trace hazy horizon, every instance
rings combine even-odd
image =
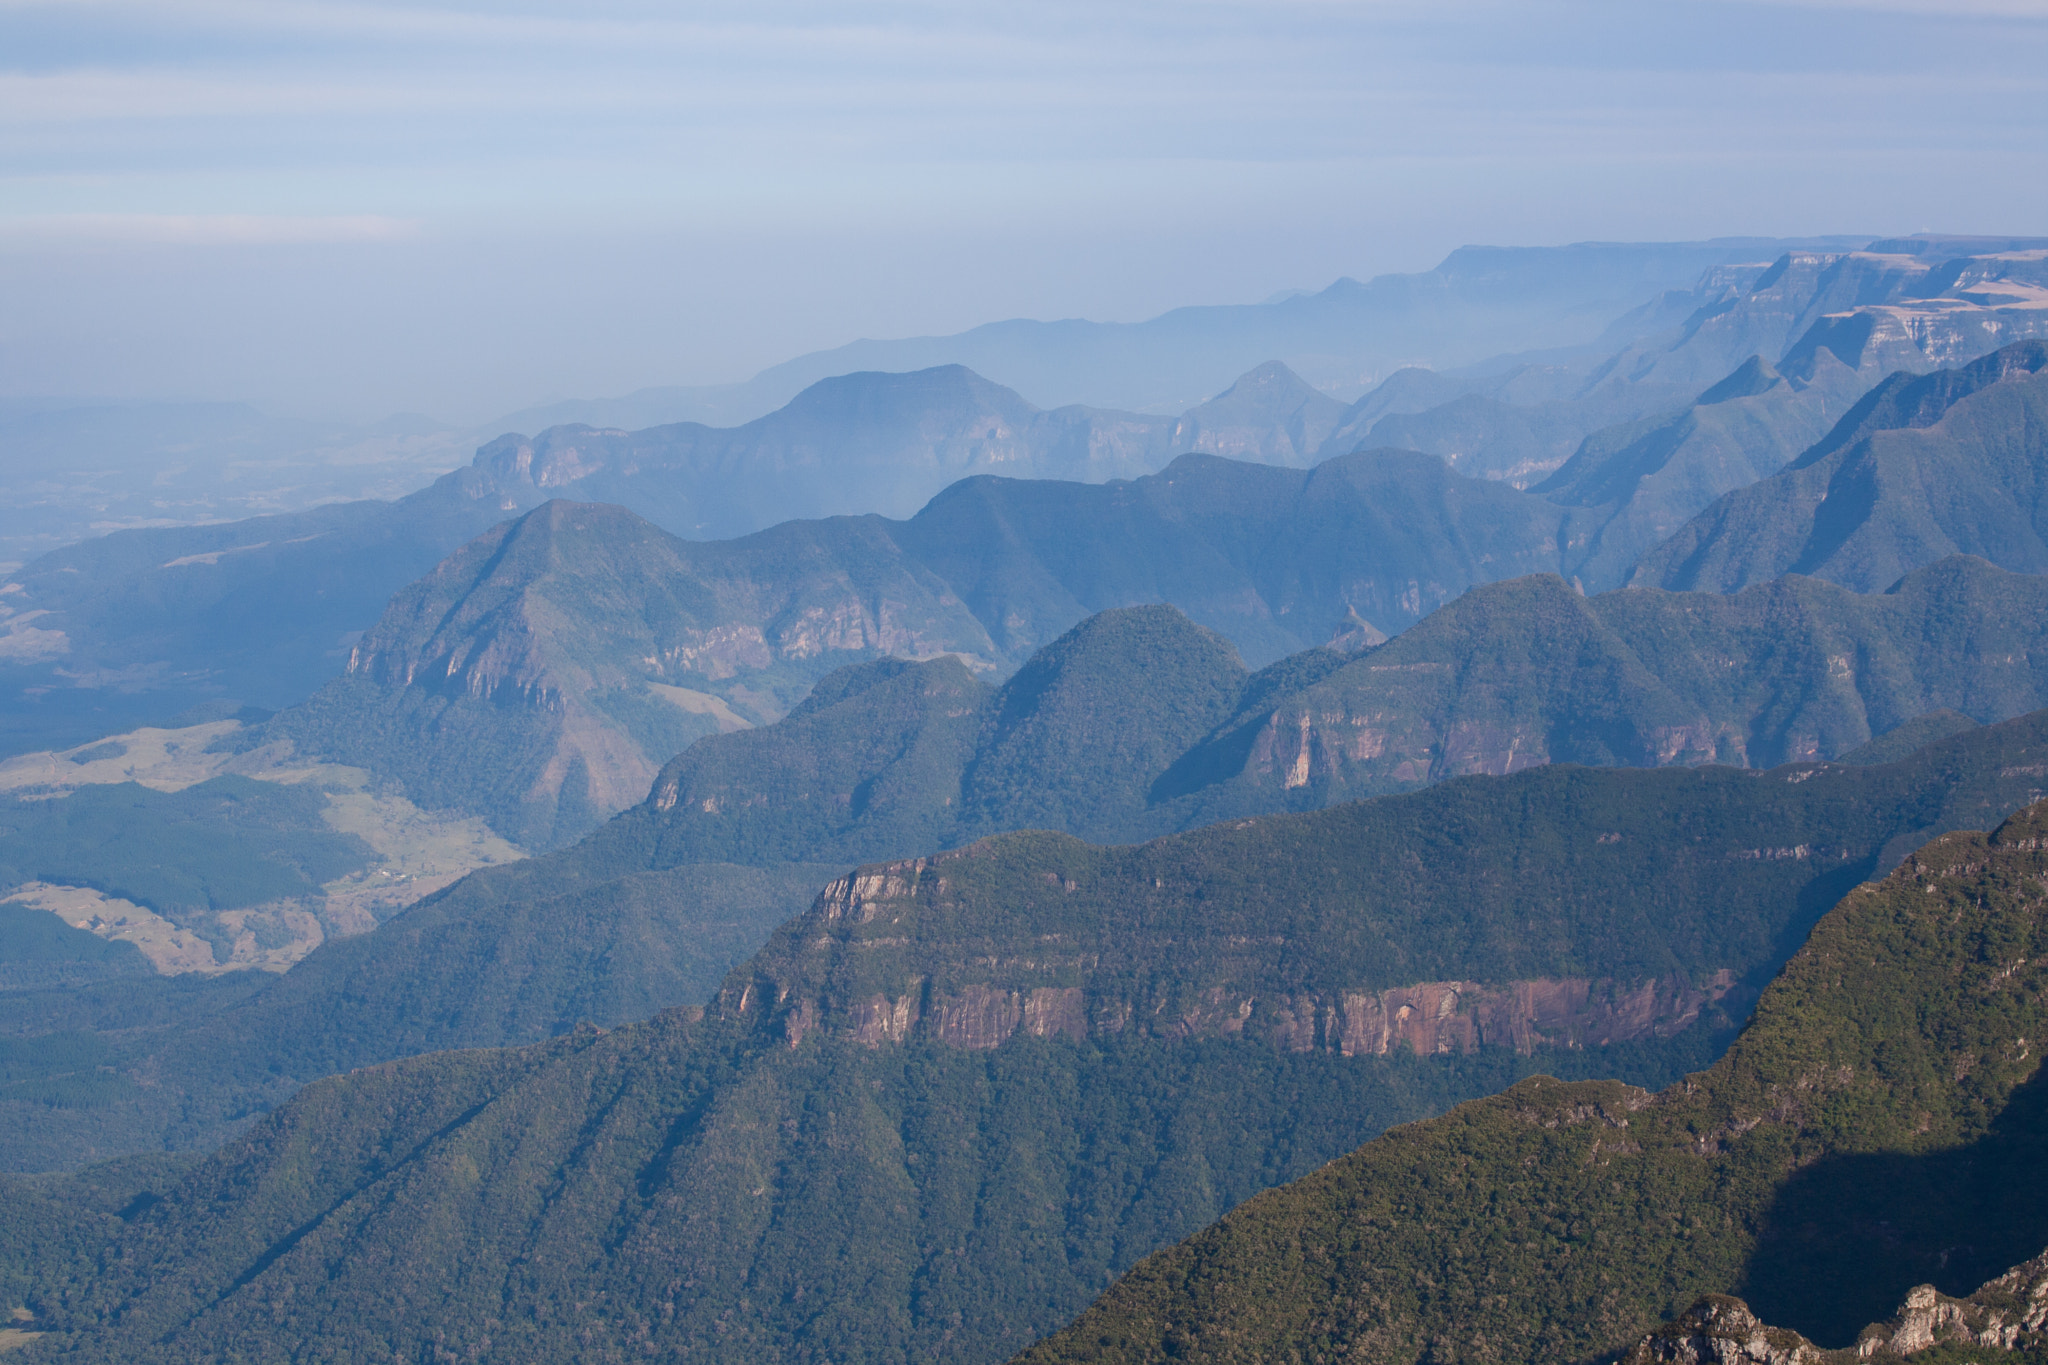
[[[1457,245],[1932,231],[2024,234],[2048,230],[2048,160],[2042,138],[2048,3],[1759,3],[1660,7],[1409,3],[989,8],[930,5],[693,7],[685,17],[636,3],[581,5],[1,2],[0,395],[241,400],[273,412],[367,420],[402,411],[467,423],[558,399],[741,380],[778,361],[861,338],[943,334],[1010,317],[1137,321],[1185,304],[1255,302],[1276,292],[1432,266]]]

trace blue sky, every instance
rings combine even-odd
[[[741,378],[790,354],[855,338],[949,331],[1007,315],[1125,318],[1431,264],[1455,244],[1927,229],[2048,233],[2048,0],[1785,4],[1280,1],[1152,4],[459,4],[241,0],[0,0],[0,392],[242,398],[292,412],[363,416],[407,408],[468,421],[552,397]]]

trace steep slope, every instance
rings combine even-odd
[[[1353,611],[1388,631],[1403,629],[1471,585],[1557,567],[1556,532],[1563,510],[1500,484],[1461,478],[1436,458],[1397,451],[1363,451],[1293,471],[1190,454],[1150,478],[1099,486],[986,479],[966,480],[949,488],[895,534],[904,549],[950,585],[1004,650],[1036,646],[1092,611],[1142,602],[1170,602],[1197,622],[1232,639],[1254,666],[1325,642]]]
[[[1071,1326],[1019,1358],[1028,1361],[1245,1360],[1321,1356],[1410,1362],[1423,1352],[1469,1359],[1588,1358],[1623,1346],[1703,1291],[1743,1292],[1763,1319],[1838,1347],[1924,1282],[1965,1294],[2048,1242],[2048,1191],[2038,1161],[2042,1092],[2035,1040],[2048,1020],[2048,901],[2048,811],[2038,805],[1986,834],[1949,834],[1923,848],[1882,883],[1855,889],[1826,917],[1764,995],[1750,1024],[1721,1062],[1654,1097],[1627,1085],[1536,1080],[1374,1142],[1298,1183],[1251,1201],[1196,1238],[1143,1264]]]
[[[1808,379],[1824,354],[1872,382],[1894,370],[1925,371],[1966,361],[2014,341],[2048,335],[2048,239],[1971,243],[1895,239],[1855,253],[1792,251],[1778,257],[1762,273],[1729,272],[1720,296],[1689,318],[1677,337],[1648,339],[1615,356],[1608,372],[1632,383],[1678,382],[1690,387],[1713,382],[1751,355],[1761,355],[1788,375]]]
[[[1176,452],[1197,452],[1299,467],[1312,464],[1347,410],[1344,404],[1309,385],[1280,361],[1272,361],[1246,372],[1228,389],[1207,402],[1186,410],[1175,425],[1170,447]]]
[[[1016,336],[1049,337],[1077,374],[1104,376],[1157,364],[1172,375],[1173,411],[1240,379],[1245,386],[1178,419],[1073,407],[1046,411],[958,366],[975,358],[946,340],[924,361],[888,342],[869,364],[924,373],[863,373],[849,350],[828,373],[809,360],[764,379],[784,407],[737,428],[674,425],[637,432],[567,426],[491,442],[468,467],[395,504],[363,503],[217,526],[126,533],[71,548],[27,566],[0,601],[0,682],[7,752],[59,747],[169,719],[198,704],[287,706],[333,675],[386,598],[474,534],[559,494],[624,504],[672,532],[694,537],[745,534],[792,515],[911,510],[951,480],[977,471],[1092,479],[1141,474],[1192,447],[1301,462],[1402,438],[1478,474],[1518,469],[1520,482],[1565,459],[1576,434],[1676,406],[1752,354],[1780,355],[1755,328],[1740,332],[1743,349],[1708,346],[1706,326],[1655,343],[1665,351],[1593,363],[1665,325],[1662,294],[1714,271],[1685,297],[1714,301],[1769,272],[1741,261],[1787,244],[1734,241],[1670,246],[1585,245],[1542,252],[1463,248],[1432,274],[1336,285],[1322,294],[1245,310],[1181,312],[1131,330],[1080,324],[1002,324],[981,334],[997,357]],[[1882,308],[1929,314],[1907,330],[1932,349],[1897,354],[1866,309],[1778,367],[1804,381],[1835,361],[1873,383],[1884,366],[1953,363],[2048,317],[2035,303],[2042,253],[2009,252],[1938,263],[1895,253],[1875,275],[1927,296],[1883,294]],[[1443,349],[1438,364],[1475,359],[1541,336],[1574,344],[1572,361],[1454,379],[1442,397],[1482,394],[1488,409],[1414,420],[1415,382],[1369,398],[1312,445],[1331,417],[1326,403],[1258,365],[1279,356],[1315,384],[1354,393],[1452,336],[1472,337],[1498,324],[1483,350]],[[1797,294],[1799,318],[1842,290],[1789,265],[1772,287]],[[1214,324],[1230,339],[1213,355],[1181,344]],[[1387,359],[1359,367],[1361,336],[1383,337]],[[1158,344],[1141,356],[1121,352],[1139,334]],[[1376,435],[1366,416],[1407,424]]]
[[[1921,377],[1895,376],[1860,402],[1831,433],[1777,476],[1722,497],[1641,560],[1630,581],[1649,586],[1725,592],[1786,572],[1812,574],[1864,591],[1878,591],[1911,569],[1947,554],[1970,553],[2025,573],[2048,568],[2048,343],[2021,342],[1954,370]]]
[[[1640,554],[1718,496],[1775,471],[1886,373],[1959,365],[2015,339],[2048,335],[2048,253],[2027,242],[1950,240],[1889,242],[1885,253],[1790,253],[1773,262],[1724,265],[1708,270],[1689,292],[1663,301],[1689,305],[1669,329],[1640,325],[1620,351],[1600,346],[1558,363],[1518,367],[1495,375],[1458,375],[1439,405],[1399,403],[1385,409],[1378,394],[1368,394],[1340,422],[1323,452],[1331,455],[1363,445],[1392,445],[1438,454],[1464,473],[1530,485],[1554,470],[1562,481],[1545,490],[1571,505],[1609,509],[1574,526],[1574,543],[1595,542],[1572,570],[1596,588],[1618,583]],[[1786,382],[1789,392],[1771,401],[1687,416],[1687,398],[1711,384],[1718,404],[1732,400],[1752,357]],[[1622,460],[1589,483],[1587,463],[1604,464]],[[1624,502],[1616,485],[1649,479]]]
[[[166,1063],[167,1037],[110,1012],[20,1016],[21,1033],[80,1027],[121,1032],[127,1063],[157,1077],[152,1108],[115,1136],[102,1113],[6,1109],[7,1150],[37,1151],[115,1152],[144,1132],[185,1144],[267,1096],[279,1074],[301,1079],[412,1048],[524,1041],[590,1018],[606,1023],[699,998],[838,866],[954,845],[1005,828],[1044,824],[1100,839],[1132,839],[1284,807],[1314,808],[1374,790],[1404,790],[1460,770],[1505,771],[1548,756],[1639,763],[1697,761],[1716,742],[1751,760],[1853,751],[1874,730],[1895,731],[1888,758],[1967,722],[1952,715],[1916,730],[1923,712],[1953,705],[1990,721],[2038,702],[2039,581],[1963,562],[1929,571],[1896,595],[1866,600],[1820,583],[1795,581],[1725,599],[1633,592],[1583,600],[1555,581],[1503,585],[1361,659],[1315,650],[1246,677],[1221,641],[1161,607],[1112,612],[1085,623],[996,690],[949,657],[918,664],[885,659],[836,671],[783,723],[702,740],[667,765],[647,799],[568,851],[522,866],[481,873],[357,942],[329,944],[279,983],[268,1005],[242,1010],[255,1032]],[[313,1043],[290,1042],[288,1062],[263,1062],[300,1033],[299,1019],[320,1021]],[[1382,752],[1360,757],[1358,717],[1386,739]],[[330,994],[359,1002],[343,1021],[331,1020]]]
[[[1923,713],[1949,708],[1986,721],[2048,705],[2041,623],[2048,620],[2048,581],[1959,557],[1918,571],[1887,594],[1861,596],[1818,580],[1786,578],[1729,596],[1633,590],[1583,597],[1555,577],[1539,576],[1474,590],[1382,646],[1320,669],[1292,688],[1247,699],[1231,722],[1179,761],[1154,792],[1155,802],[1183,802],[1210,819],[1283,805],[1301,809],[1474,772],[1506,773],[1548,762],[1642,765],[1717,762],[1756,766],[1839,755]]]
[[[647,802],[592,837],[592,856],[761,864],[793,859],[864,861],[954,845],[1003,830],[1038,827],[1106,840],[1156,832],[1148,791],[1177,758],[1233,712],[1248,678],[1228,643],[1165,606],[1100,612],[1039,652],[998,689],[977,682],[951,658],[918,665],[885,661],[831,675],[788,719],[770,728],[703,741],[671,760],[654,783]]]
[[[1559,508],[1508,487],[1459,478],[1430,456],[1369,451],[1301,470],[1184,455],[1158,476],[1101,484],[978,478],[957,483],[906,523],[871,517],[792,522],[732,542],[680,542],[623,509],[556,501],[484,535],[395,597],[384,617],[351,651],[346,676],[247,738],[250,744],[288,738],[299,748],[396,779],[419,804],[483,814],[501,834],[532,847],[556,847],[640,798],[660,764],[701,734],[777,718],[832,667],[885,654],[920,659],[955,653],[978,671],[1012,667],[1092,613],[1139,603],[1171,603],[1261,663],[1313,646],[1360,618],[1396,630],[1480,581],[1555,565]]]
[[[554,501],[479,538],[395,597],[383,618],[352,650],[346,675],[254,738],[290,738],[302,752],[328,754],[396,779],[423,805],[473,810],[515,841],[534,847],[559,846],[643,796],[663,761],[698,737],[778,716],[819,676],[844,661],[887,653],[922,658],[954,651],[989,669],[997,662],[986,634],[944,585],[901,553],[878,518],[794,524],[736,542],[696,544],[677,540],[621,508]]]
[[[586,1029],[524,1051],[441,1054],[319,1082],[136,1216],[89,1269],[59,1268],[28,1295],[49,1359],[186,1359],[220,1354],[409,1355],[433,1346],[480,1359],[604,1360],[622,1352],[768,1354],[784,1360],[987,1359],[1018,1348],[1080,1307],[1113,1273],[1260,1187],[1312,1169],[1363,1136],[1540,1068],[1670,1079],[1718,1047],[1716,1000],[1734,1005],[1903,828],[1993,817],[2026,798],[2048,739],[2042,718],[1962,735],[1904,764],[1871,767],[1637,772],[1555,768],[1304,816],[1224,826],[1132,848],[1098,848],[1047,833],[1006,836],[933,858],[869,867],[835,883],[724,986],[707,1015],[682,1010],[605,1034]]]
[[[1144,791],[1169,761],[1225,715],[1245,676],[1228,644],[1163,607],[1103,613],[1049,647],[1000,690],[979,682],[952,657],[921,664],[885,659],[836,671],[781,725],[698,744],[674,761],[652,801],[560,854],[476,874],[391,920],[392,932],[333,942],[252,998],[211,995],[196,1003],[155,981],[122,994],[23,995],[0,1002],[0,1036],[106,1035],[89,1050],[91,1066],[150,1078],[143,1088],[123,1081],[119,1115],[74,1102],[89,1088],[57,1047],[49,1064],[24,1072],[24,1092],[50,1102],[12,1104],[0,1089],[0,1168],[38,1168],[162,1144],[190,1146],[221,1140],[231,1122],[307,1078],[421,1050],[534,1041],[591,1019],[610,1024],[705,999],[729,971],[847,864],[961,842],[983,831],[1038,824],[1118,837],[1145,816]],[[46,951],[21,967],[28,986],[61,969],[91,980],[104,969],[75,949],[60,964]]]
[[[1946,241],[1946,245],[1892,241],[1887,252],[1793,252],[1774,261],[1714,266],[1687,292],[1668,295],[1605,346],[1484,375],[1460,375],[1429,386],[1407,383],[1393,398],[1370,392],[1342,417],[1322,454],[1366,446],[1401,446],[1441,455],[1460,472],[1528,486],[1562,466],[1582,440],[1601,459],[1680,420],[1689,398],[1757,356],[1799,391],[1817,386],[1822,392],[1792,406],[1796,426],[1824,426],[1889,370],[1923,370],[1970,360],[2014,339],[2048,335],[2048,251],[2002,252],[2012,241]],[[1627,462],[1638,468],[1693,472],[1690,478],[1666,476],[1652,501],[1666,527],[1655,535],[1623,518],[1635,537],[1618,536],[1586,580],[1612,584],[1638,554],[1714,498],[1781,466],[1805,441],[1775,436],[1766,424],[1733,424],[1720,416],[1699,452],[1686,451],[1686,430],[1670,430]],[[1955,250],[1965,256],[1932,256],[1916,248]],[[1435,401],[1412,401],[1432,388]],[[1721,469],[1733,453],[1737,470]]]
[[[999,759],[974,722],[913,706],[915,732],[830,693],[802,724],[697,745],[661,783],[680,823],[709,800],[727,832],[696,846],[710,860],[874,856],[1036,823],[1103,838],[1143,837],[1226,816],[1308,808],[1475,772],[1503,773],[1551,760],[1636,765],[1717,761],[1757,765],[1844,753],[1924,712],[1950,708],[1989,722],[2048,704],[2048,679],[2035,668],[2045,580],[1961,559],[1914,573],[1891,593],[1866,598],[1815,580],[1786,579],[1729,597],[1636,590],[1582,598],[1553,577],[1479,586],[1359,658],[1314,649],[1275,665],[1250,693],[1171,652],[1142,665],[1161,708],[1184,718],[1172,741],[1132,768],[1124,795],[1062,815],[1030,803],[1099,764],[1032,744]],[[840,659],[955,652],[985,668],[1094,605],[1165,597],[1255,647],[1287,627],[1349,614],[1346,649],[1363,649],[1378,633],[1352,602],[1392,586],[1369,575],[1409,556],[1381,516],[1433,461],[1378,454],[1328,464],[1308,475],[1188,457],[1155,481],[1104,487],[970,482],[907,526],[844,520],[770,532],[720,592],[739,609],[714,628],[716,651],[670,596],[674,584],[716,582],[708,553],[627,521],[609,541],[663,546],[640,578],[602,575],[609,551],[561,555],[533,592],[585,604],[601,585],[612,606],[545,610],[556,626],[538,642],[479,588],[480,606],[451,610],[430,593],[358,647],[365,668],[257,732],[397,778],[420,803],[478,810],[533,845],[560,844],[645,795],[663,754],[683,750],[693,725],[760,716]],[[1510,565],[1459,560],[1462,537],[1490,512],[1522,513],[1521,494],[1482,486],[1494,508],[1445,499],[1436,556],[1448,575]],[[1030,770],[1028,799],[996,808],[976,785],[1014,762]],[[958,690],[952,674],[930,667],[891,686]],[[525,582],[486,543],[474,555],[497,581]],[[1334,581],[1306,569],[1350,559],[1358,576]],[[1098,705],[1124,685],[1106,673],[1084,688]],[[866,838],[905,820],[896,843],[843,842],[855,828]],[[624,516],[558,504],[554,520]],[[417,618],[440,633],[418,644],[403,639]],[[779,580],[805,610],[763,592]],[[1217,700],[1168,701],[1177,686]]]
[[[1572,517],[1569,566],[1574,577],[1595,592],[1622,584],[1644,552],[1658,545],[1719,496],[1771,476],[1828,433],[1863,393],[1865,381],[1841,364],[1823,364],[1809,381],[1789,380],[1759,357],[1752,357],[1682,410],[1598,431],[1584,439],[1564,465],[1531,489],[1538,495],[1582,511]]]

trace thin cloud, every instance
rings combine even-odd
[[[222,246],[299,245],[393,242],[418,237],[421,225],[416,220],[374,215],[285,216],[277,215],[213,214],[201,215],[90,213],[27,215],[0,218],[0,242],[40,246],[95,243],[131,245]]]

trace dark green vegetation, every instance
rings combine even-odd
[[[1534,577],[1475,590],[1388,643],[1283,694],[1263,699],[1186,757],[1155,791],[1155,798],[1191,801],[1212,819],[1289,804],[1303,808],[1470,772],[1506,772],[1545,762],[1647,765],[1718,762],[1755,766],[1842,754],[1928,711],[1954,710],[1978,720],[2001,719],[2048,703],[2048,580],[1959,557],[1916,571],[1887,593],[1862,596],[1818,580],[1789,577],[1728,596],[1628,590],[1582,598],[1554,577]]]
[[[347,675],[249,738],[252,744],[286,736],[302,751],[328,754],[399,780],[421,804],[474,810],[513,840],[535,847],[559,846],[642,797],[663,762],[698,736],[778,716],[839,662],[881,654],[968,653],[993,666],[986,634],[941,584],[891,542],[879,517],[793,523],[736,542],[682,542],[620,507],[552,502],[481,537],[396,596],[381,622],[353,649]]]
[[[951,657],[920,664],[888,659],[835,672],[792,714],[774,726],[702,741],[667,764],[646,802],[592,837],[591,845],[665,863],[711,860],[764,864],[810,856],[854,862],[954,845],[1003,830],[1039,827],[1101,839],[1135,838],[1176,826],[1150,807],[1149,788],[1179,757],[1233,714],[1251,681],[1228,642],[1165,606],[1100,612],[1040,651],[999,688],[981,682]]]
[[[323,821],[324,794],[316,788],[223,776],[171,793],[131,783],[82,787],[65,798],[0,802],[0,888],[35,881],[84,886],[145,906],[178,924],[195,923],[208,913],[318,893],[322,885],[378,859],[359,837],[337,832]]]
[[[1891,1311],[1915,1283],[1964,1294],[2048,1245],[2048,1184],[2040,1161],[2044,1118],[2038,1040],[2048,1023],[2048,808],[2037,805],[1989,834],[1949,834],[1919,850],[1882,883],[1851,891],[1764,993],[1753,1020],[1720,1063],[1655,1097],[1625,1085],[1537,1079],[1375,1141],[1302,1181],[1252,1200],[1210,1230],[1142,1264],[1076,1322],[1019,1359],[1033,1361],[1235,1360],[1587,1359],[1628,1344],[1706,1291],[1740,1292],[1765,1320],[1836,1348]]]
[[[1863,591],[1879,591],[1910,570],[1944,554],[1969,553],[2021,572],[2048,570],[2048,342],[2015,343],[1958,369],[1920,376],[1896,373],[1868,394],[1836,428],[1778,475],[1722,497],[1640,562],[1631,581],[1648,586],[1729,591],[1786,573],[1812,574]]]
[[[0,991],[78,984],[113,976],[149,975],[154,969],[131,943],[103,940],[87,931],[76,928],[44,910],[0,902]]]
[[[1551,565],[1558,510],[1507,487],[1461,479],[1434,458],[1377,451],[1298,471],[1188,455],[1157,476],[1105,485],[976,478],[956,484],[905,524],[872,517],[788,524],[734,542],[679,542],[621,509],[554,503],[476,542],[403,594],[354,652],[350,674],[264,732],[290,736],[299,747],[402,779],[416,801],[457,803],[487,816],[508,836],[544,845],[564,841],[638,798],[680,731],[634,733],[638,715],[720,703],[752,718],[773,718],[834,664],[883,655],[960,654],[986,669],[1017,664],[1092,612],[1133,602],[1172,601],[1262,663],[1322,641],[1353,614],[1402,626],[1473,582]]]
[[[1881,763],[1897,761],[1925,745],[1971,729],[1978,723],[1962,713],[1944,709],[1926,713],[1889,730],[1866,743],[1838,756],[1835,761],[1846,763]]]
[[[102,1247],[118,1235],[121,1228],[197,1165],[200,1159],[192,1156],[149,1155],[128,1158],[67,1175],[18,1176],[0,1175],[0,1324],[35,1330],[35,1322],[8,1322],[8,1317],[57,1266],[68,1267],[66,1275],[85,1275]]]
[[[1837,896],[1919,831],[1987,821],[2040,793],[2048,717],[1971,730],[1892,766],[1642,771],[1559,767],[1109,849],[1050,834],[1017,834],[843,878],[724,985],[707,1015],[683,1009],[606,1033],[583,1029],[519,1051],[441,1053],[316,1082],[128,1223],[86,1271],[61,1270],[26,1296],[47,1336],[27,1359],[407,1358],[434,1348],[487,1360],[592,1360],[693,1349],[794,1360],[983,1359],[1019,1348],[1078,1309],[1124,1266],[1271,1182],[1306,1172],[1378,1130],[1541,1070],[1665,1083],[1714,1055],[1729,1018]],[[260,995],[231,1011],[260,1023],[236,1049],[294,1027],[330,1030],[368,994],[340,990],[269,1014]],[[418,910],[353,943],[375,947]]]
[[[1822,583],[1791,583],[1726,599],[1632,592],[1584,600],[1553,580],[1489,588],[1362,659],[1316,650],[1247,676],[1222,640],[1162,607],[1105,613],[1075,629],[996,689],[954,661],[878,661],[835,672],[781,724],[704,740],[670,763],[647,800],[573,848],[533,862],[479,873],[366,937],[327,945],[253,1001],[146,985],[178,1006],[163,1018],[132,1020],[133,1001],[55,1005],[45,996],[15,1002],[14,1031],[28,1037],[67,1027],[111,1034],[118,1069],[162,1077],[162,1084],[120,1111],[0,1106],[11,1166],[38,1166],[159,1144],[197,1145],[311,1077],[417,1051],[533,1041],[587,1019],[609,1025],[701,999],[841,866],[954,845],[1008,828],[1039,825],[1102,840],[1133,839],[1294,801],[1317,806],[1384,783],[1399,787],[1520,752],[1518,767],[1566,740],[1586,746],[1562,754],[1613,763],[1622,736],[1649,736],[1672,715],[1734,717],[1751,758],[1851,748],[1892,717],[1955,704],[1992,718],[2040,699],[2030,670],[1995,663],[2036,653],[2040,582],[1961,562],[1935,568],[1895,595],[1862,599]],[[1422,777],[1357,763],[1328,773],[1321,758],[1357,741],[1334,720],[1371,705],[1456,738],[1505,716],[1532,737],[1440,756],[1422,747]],[[1879,845],[1979,815],[1906,815],[1888,807]],[[1313,717],[1305,748],[1262,751],[1261,734],[1301,741],[1297,715]],[[2022,774],[1998,800],[2007,807],[2038,783]],[[1986,782],[1997,768],[1976,767],[1953,781]],[[1761,660],[1728,678],[1728,658]],[[1303,751],[1305,785],[1286,785]],[[1664,683],[1644,662],[1682,670]],[[1641,764],[1658,753],[1620,751]]]
[[[593,846],[659,848],[658,860],[763,862],[814,855],[861,861],[953,845],[1007,828],[1041,826],[1102,840],[1138,839],[1219,819],[1323,806],[1470,773],[1507,773],[1553,760],[1642,767],[1708,761],[1762,764],[1839,755],[1923,714],[1948,707],[1989,722],[2048,704],[2048,581],[1960,559],[1919,571],[1892,594],[1864,597],[1815,580],[1787,580],[1729,597],[1634,590],[1583,598],[1552,576],[1480,587],[1388,643],[1358,655],[1310,650],[1246,675],[1217,640],[1164,607],[1092,617],[995,690],[952,660],[877,663],[832,674],[794,714],[772,727],[706,739],[674,758],[654,784],[651,799],[593,837]]]
[[[34,965],[23,985],[70,983],[66,989],[22,989],[0,993],[0,1056],[13,1071],[0,1089],[0,1169],[47,1170],[158,1148],[205,1149],[216,1145],[313,1078],[418,1052],[541,1040],[589,1019],[613,1024],[705,998],[727,970],[806,904],[837,866],[796,864],[760,869],[706,864],[651,870],[606,869],[562,855],[480,871],[364,935],[331,940],[284,975],[248,971],[214,979],[144,977],[92,984],[108,967],[71,960]]]

